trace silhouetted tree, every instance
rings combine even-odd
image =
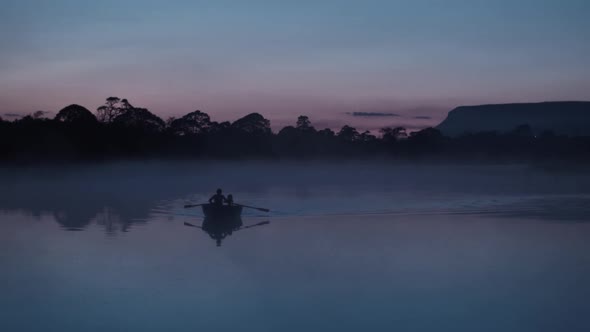
[[[305,132],[311,132],[315,131],[314,127],[312,126],[308,116],[303,116],[303,115],[298,117],[296,125],[297,130]]]
[[[174,135],[182,136],[189,135],[193,135],[202,134],[206,133],[210,131],[212,127],[212,123],[208,114],[197,110],[186,115],[178,119],[174,120],[170,123],[170,129]]]
[[[365,131],[359,135],[358,138],[359,141],[367,143],[374,142],[378,139],[377,138],[374,134],[373,136],[370,131]]]
[[[173,116],[168,117],[165,121],[166,125],[166,128],[171,128],[172,123],[177,119],[177,118]]]
[[[59,122],[71,124],[82,124],[80,125],[97,123],[96,117],[86,108],[76,104],[72,104],[64,108],[58,112],[54,119]]]
[[[237,120],[231,124],[231,128],[235,129],[243,133],[254,135],[271,135],[270,121],[266,119],[261,115],[257,113],[251,113]]]
[[[252,113],[234,122],[226,129],[217,129],[214,135],[215,144],[222,145],[228,155],[244,157],[251,156],[256,157],[272,155],[272,133],[270,127],[270,121],[266,119],[261,115],[257,113]]]
[[[46,112],[40,111],[11,122],[0,119],[0,159],[4,161],[83,160],[133,157],[248,158],[356,158],[389,154],[397,158],[433,156],[455,159],[468,158],[499,160],[552,160],[565,159],[590,161],[590,137],[577,137],[559,136],[551,132],[544,132],[535,137],[531,126],[522,125],[509,132],[475,132],[452,138],[443,136],[436,128],[428,128],[408,134],[403,127],[381,129],[379,138],[368,131],[360,133],[353,127],[346,125],[336,134],[330,129],[315,130],[307,116],[301,115],[294,126],[287,126],[274,135],[270,128],[270,121],[255,112],[233,122],[214,123],[207,114],[199,111],[192,112],[178,119],[169,118],[167,123],[146,109],[133,106],[128,100],[110,96],[98,112],[104,123],[100,124],[91,112],[79,105],[70,105],[60,110],[53,120],[45,118]]]
[[[115,118],[124,113],[125,110],[119,106],[120,101],[121,102],[120,98],[116,97],[108,97],[106,100],[105,105],[101,106],[97,108],[97,118],[100,122],[109,123],[113,122]]]
[[[358,140],[360,135],[357,130],[353,127],[346,125],[344,125],[341,129],[337,135],[342,140],[350,142]]]
[[[214,122],[212,122],[212,124],[210,132],[215,133],[222,133],[230,129],[231,128],[231,124],[229,121],[225,121],[220,123]]]
[[[150,112],[144,108],[133,108],[128,110],[122,114],[118,116],[113,120],[113,124],[116,125],[137,129],[148,132],[161,132],[165,127],[165,123],[162,119]]]
[[[294,136],[299,134],[299,132],[295,127],[291,126],[288,126],[284,127],[279,131],[277,135],[280,136]]]
[[[328,128],[326,128],[321,130],[320,130],[317,132],[319,136],[333,138],[331,137],[335,137],[335,132]]]
[[[386,143],[394,143],[402,139],[408,138],[407,137],[406,129],[403,127],[397,127],[395,128],[388,127],[380,129],[380,133],[382,136],[383,141]]]
[[[435,128],[429,127],[430,128],[426,128],[419,131],[413,132],[411,133],[410,138],[415,141],[420,140],[437,141],[443,138],[442,134],[439,130]]]
[[[408,143],[410,148],[412,152],[416,153],[433,152],[439,152],[444,142],[444,137],[441,132],[437,129],[429,127],[419,131],[411,133],[408,139]]]
[[[134,108],[134,106],[130,104],[130,102],[126,99],[122,99],[120,102],[120,106],[119,106],[121,113],[124,113],[126,111]]]
[[[29,124],[33,123],[40,124],[49,120],[42,115],[46,112],[41,111],[37,111],[33,113],[25,116],[19,119],[15,120],[15,123],[25,124]]]

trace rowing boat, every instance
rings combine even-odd
[[[203,204],[202,208],[205,218],[213,220],[220,220],[235,219],[240,218],[242,211],[242,206],[234,205],[225,205],[207,204]]]

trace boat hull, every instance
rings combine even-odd
[[[240,219],[242,211],[242,207],[234,205],[233,206],[223,205],[206,204],[202,206],[202,209],[206,219],[215,220],[225,220]]]

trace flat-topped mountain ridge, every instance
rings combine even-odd
[[[557,134],[573,136],[585,136],[590,135],[590,102],[580,101],[562,101],[558,102],[524,103],[479,105],[480,106],[461,106],[450,111],[447,117],[437,128],[447,136],[457,136],[469,132],[487,132],[491,131],[508,132],[521,125],[529,125],[536,134],[545,131],[552,131]]]

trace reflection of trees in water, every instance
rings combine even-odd
[[[50,214],[63,230],[84,230],[90,226],[104,228],[107,233],[112,234],[130,231],[133,225],[146,223],[155,207],[164,200],[185,197],[195,190],[194,183],[189,182],[183,177],[176,176],[181,166],[174,165],[165,169],[160,165],[141,167],[131,164],[122,163],[65,168],[42,168],[34,170],[5,171],[0,174],[0,209],[7,211],[22,211],[37,219]]]
[[[53,212],[53,216],[56,222],[64,229],[70,231],[79,231],[84,229],[93,224],[98,225],[104,228],[107,234],[112,235],[121,232],[128,232],[134,223],[146,223],[145,218],[140,220],[129,216],[125,217],[116,210],[110,207],[104,207],[98,211],[81,209],[65,211],[63,210]]]
[[[81,211],[68,211],[61,210],[53,212],[53,216],[55,220],[63,229],[71,231],[83,230],[85,228],[92,222],[92,213],[88,213]]]
[[[158,200],[157,194],[145,193],[133,195],[134,187],[112,189],[119,192],[111,196],[106,196],[101,193],[85,192],[66,186],[55,185],[55,190],[53,184],[47,187],[42,186],[27,188],[19,188],[12,191],[10,195],[0,195],[0,203],[3,210],[8,211],[22,211],[37,219],[49,214],[62,229],[70,231],[78,231],[83,230],[92,225],[103,226],[107,234],[112,234],[129,231],[134,224],[145,223],[148,218],[152,208]]]
[[[96,224],[104,227],[107,234],[111,235],[115,234],[119,232],[125,232],[129,231],[133,223],[130,219],[124,219],[114,211],[110,208],[106,207],[96,215],[96,216],[93,220]]]
[[[184,198],[194,201],[204,200],[204,196],[195,194],[216,188],[221,177],[228,183],[241,183],[244,174],[230,171],[235,167],[230,164],[220,164],[202,165],[191,163],[163,163],[147,164],[123,163],[119,164],[98,164],[90,166],[57,168],[41,168],[33,170],[0,171],[0,210],[9,211],[21,211],[36,219],[51,215],[63,230],[84,230],[90,226],[104,228],[108,234],[130,231],[134,225],[145,224],[156,210],[165,202],[172,204],[163,208],[164,215],[159,214],[160,217],[175,215],[174,210],[178,199]],[[264,186],[256,187],[257,182],[250,181],[240,184],[250,192],[264,192]],[[261,168],[256,164],[245,168],[244,172],[255,172]],[[194,170],[206,172],[206,176]]]

